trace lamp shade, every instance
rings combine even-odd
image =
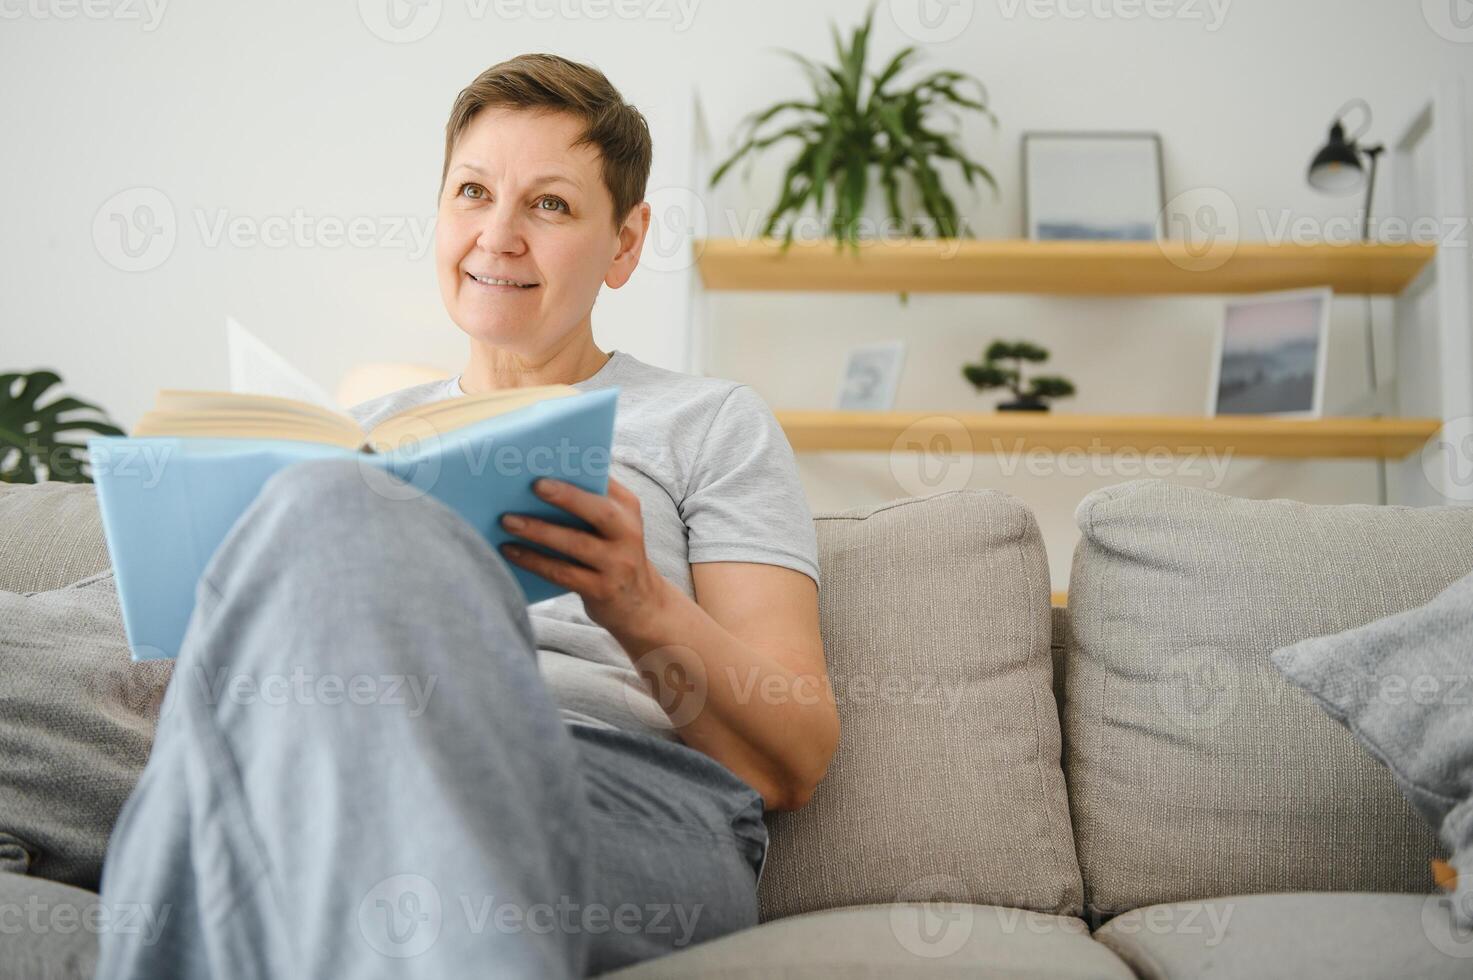
[[[1355,192],[1363,185],[1365,174],[1358,150],[1354,142],[1346,140],[1343,127],[1338,120],[1331,127],[1327,143],[1316,153],[1309,168],[1308,181],[1315,189],[1332,194],[1347,194]]]

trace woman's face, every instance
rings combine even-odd
[[[442,298],[451,317],[472,339],[529,356],[557,348],[563,339],[587,323],[602,282],[618,289],[633,273],[648,224],[648,205],[639,205],[616,233],[612,221],[613,201],[601,177],[601,158],[596,146],[571,147],[581,130],[581,121],[568,114],[484,109],[471,121],[455,145],[439,202],[436,232],[436,264]],[[512,280],[515,285],[476,280]]]

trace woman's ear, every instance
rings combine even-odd
[[[637,265],[648,230],[651,218],[651,208],[647,202],[642,202],[630,211],[618,233],[618,247],[604,281],[611,288],[620,288],[630,279]]]

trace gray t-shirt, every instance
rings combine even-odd
[[[791,446],[768,406],[751,387],[733,381],[689,375],[650,365],[618,350],[595,375],[573,386],[581,390],[619,387],[610,474],[640,498],[647,554],[660,573],[694,598],[690,563],[727,561],[775,564],[800,571],[819,582],[816,535]],[[527,606],[537,643],[540,670],[567,721],[645,732],[678,741],[659,705],[649,696],[626,653],[610,633],[587,617],[580,595],[571,593]],[[412,406],[464,395],[456,378],[416,385],[362,403],[347,410],[365,430]]]

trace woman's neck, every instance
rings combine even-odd
[[[572,339],[559,349],[528,356],[472,340],[469,360],[460,377],[460,387],[467,394],[481,394],[501,389],[560,384],[574,384],[592,377],[606,364],[612,355],[599,349],[589,335]]]

